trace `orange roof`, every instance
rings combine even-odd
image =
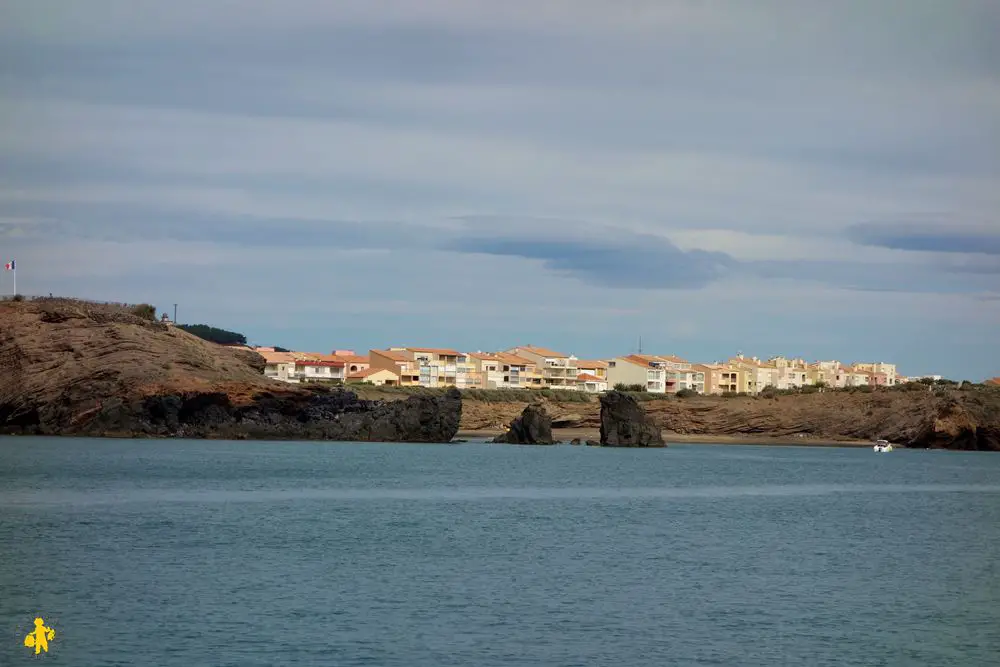
[[[354,379],[367,377],[379,373],[388,373],[395,377],[399,377],[396,373],[386,369],[371,368],[349,373],[348,378]]]
[[[650,355],[631,354],[621,358],[638,366],[649,367],[651,363],[663,363],[661,358]]]
[[[587,373],[582,373],[577,376],[577,379],[581,381],[598,382],[606,382],[606,380]]]
[[[303,352],[294,352],[291,354],[295,355],[297,360],[308,361],[336,362],[343,363],[343,359],[335,355],[319,353]]]
[[[991,379],[990,379],[985,382],[985,384],[1000,385],[1000,377],[995,377]]]
[[[658,355],[658,358],[667,361],[675,363],[690,363],[689,361],[679,357],[675,355]]]
[[[490,353],[474,352],[467,355],[476,359],[491,361],[498,361],[499,359],[497,355]]]
[[[358,355],[333,355],[338,359],[350,363],[359,363],[366,364],[370,363],[370,356],[366,355]]]
[[[526,366],[531,365],[535,365],[534,361],[512,354],[504,352],[499,352],[495,354],[497,359],[505,363],[512,365],[522,365]]]
[[[406,350],[411,352],[435,354],[449,356],[458,356],[462,353],[452,349],[429,348],[415,347],[407,347]]]
[[[567,355],[545,348],[528,345],[520,346],[513,349],[524,350],[543,357],[550,358],[567,358]]]
[[[577,360],[576,364],[577,368],[583,369],[594,368],[608,368],[608,363],[604,361],[598,360]]]
[[[258,353],[265,359],[265,363],[269,364],[284,363],[290,363],[294,361],[296,357],[296,353],[288,352],[280,352],[267,351]]]
[[[371,350],[370,355],[377,355],[396,361],[406,362],[411,360],[405,355],[399,352],[388,350]]]

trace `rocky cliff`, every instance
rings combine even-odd
[[[362,400],[352,392],[320,387],[294,387],[262,377],[263,359],[254,352],[217,346],[170,326],[146,320],[121,307],[50,298],[31,302],[0,302],[0,433],[111,436],[153,436],[449,442],[458,430],[462,406],[458,391],[387,402]]]
[[[914,391],[882,390],[871,392],[825,391],[820,393],[778,396],[774,398],[705,396],[688,398],[669,397],[639,401],[646,413],[664,432],[668,441],[671,433],[689,436],[741,436],[760,439],[802,437],[804,442],[851,440],[872,441],[881,437],[912,448],[937,448],[1000,451],[1000,388],[977,387],[964,389],[942,389]],[[562,402],[557,399],[546,400],[546,410],[554,419],[554,428],[598,429],[601,425],[599,400],[595,397],[589,401]],[[492,429],[516,416],[528,402],[499,402],[465,401],[462,429]]]

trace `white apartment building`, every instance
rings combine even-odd
[[[563,354],[549,349],[528,345],[513,348],[506,351],[507,354],[522,358],[534,364],[541,380],[536,386],[543,388],[576,390],[579,388],[577,360],[576,356]]]

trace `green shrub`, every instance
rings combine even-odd
[[[686,398],[698,396],[700,394],[695,390],[688,388],[679,390],[675,395],[679,398]]]
[[[26,299],[23,295],[19,294],[15,294],[12,298],[13,301],[18,302],[22,302]]]
[[[638,393],[647,391],[647,387],[642,384],[634,384],[616,383],[613,388],[617,391],[629,393]]]
[[[131,308],[131,313],[136,316],[150,321],[156,321],[156,309],[152,304],[137,304]]]

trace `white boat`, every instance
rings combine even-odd
[[[893,445],[889,441],[882,439],[878,439],[873,446],[873,450],[880,453],[891,452],[893,451]]]

